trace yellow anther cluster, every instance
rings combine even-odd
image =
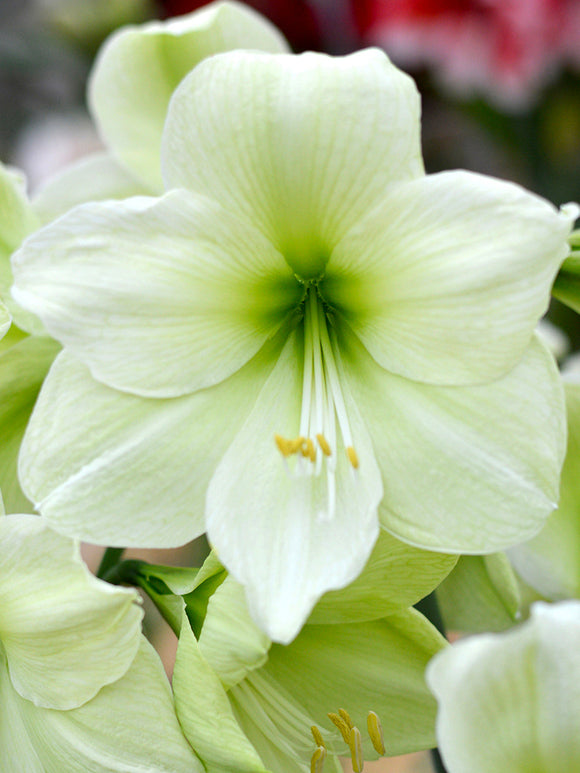
[[[336,713],[328,713],[328,717],[340,732],[344,742],[348,745],[351,755],[352,765],[354,773],[361,773],[364,766],[364,761],[362,749],[362,737],[360,731],[354,724],[348,712],[342,708]],[[367,727],[374,749],[382,756],[386,752],[381,724],[378,715],[373,711],[369,711],[367,718]],[[311,731],[317,747],[312,757],[311,764],[311,773],[322,773],[322,768],[326,754],[326,748],[320,731],[316,726],[312,726]]]
[[[275,434],[274,439],[277,447],[286,459],[297,453],[315,463],[317,455],[317,450],[313,440],[303,436],[299,436],[293,439],[285,438],[279,434]],[[318,433],[315,437],[324,456],[329,457],[332,455],[332,450],[327,440],[323,434]],[[347,446],[346,453],[349,461],[354,469],[359,469],[359,458],[353,446]]]
[[[286,459],[295,454],[299,454],[313,462],[316,462],[317,453],[317,449],[313,440],[302,436],[292,439],[288,439],[278,434],[274,434],[274,440],[279,450]],[[331,456],[331,448],[323,434],[317,434],[316,439],[324,455]]]

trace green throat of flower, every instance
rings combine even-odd
[[[320,475],[324,465],[328,477],[329,513],[334,513],[334,482],[340,433],[347,458],[353,470],[359,470],[359,458],[354,446],[341,383],[341,363],[335,331],[329,325],[324,305],[315,284],[311,284],[307,290],[304,306],[304,364],[301,414],[298,435],[290,439],[278,434],[274,435],[275,444],[285,460],[295,458],[294,472],[300,475]]]

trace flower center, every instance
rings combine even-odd
[[[341,435],[347,458],[354,470],[359,468],[359,459],[353,444],[345,403],[341,387],[340,369],[340,357],[334,331],[329,333],[327,319],[315,286],[311,285],[307,292],[304,314],[304,367],[301,414],[299,432],[295,438],[286,438],[278,434],[274,436],[275,443],[285,459],[296,455],[299,461],[297,467],[299,474],[319,474],[324,460],[329,474],[329,491],[336,468],[336,455],[338,442],[337,427]]]

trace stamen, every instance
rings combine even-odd
[[[311,438],[308,438],[303,441],[301,449],[302,456],[308,458],[313,462],[317,461],[316,460],[316,449],[313,442]]]
[[[348,742],[351,754],[352,764],[354,773],[359,773],[363,770],[364,762],[362,752],[362,740],[360,732],[357,727],[352,727],[350,730]]]
[[[339,708],[339,713],[340,717],[344,720],[349,729],[352,729],[354,725],[350,716],[350,715],[345,709]]]
[[[314,752],[311,759],[311,773],[322,773],[327,754],[327,749],[323,746],[319,745]]]
[[[320,731],[317,726],[313,725],[311,728],[311,732],[315,742],[318,747],[326,747]]]
[[[374,748],[379,755],[385,755],[386,751],[384,743],[384,739],[381,722],[377,714],[373,711],[369,711],[367,718],[367,724],[368,732]]]
[[[330,457],[332,453],[331,449],[325,437],[322,433],[316,434],[316,438],[324,455]]]
[[[349,726],[342,717],[337,714],[333,713],[328,713],[328,717],[333,723],[337,727],[341,734],[345,743],[349,745],[350,732],[351,728]]]
[[[347,456],[351,464],[354,469],[359,469],[359,461],[358,456],[353,446],[348,446],[346,449]]]

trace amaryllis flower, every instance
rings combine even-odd
[[[161,150],[167,195],[82,205],[28,239],[13,260],[16,300],[39,316],[64,347],[47,378],[23,444],[19,470],[24,490],[57,530],[107,545],[176,546],[206,530],[224,565],[245,586],[252,615],[274,641],[290,641],[322,593],[346,585],[360,573],[382,526],[406,542],[435,550],[467,553],[499,550],[537,532],[555,505],[565,442],[562,388],[551,357],[532,333],[546,307],[553,278],[569,249],[566,241],[576,209],[558,210],[515,185],[461,171],[425,176],[419,146],[419,100],[414,84],[375,49],[343,57],[232,52],[204,60],[181,84],[171,102]]]

